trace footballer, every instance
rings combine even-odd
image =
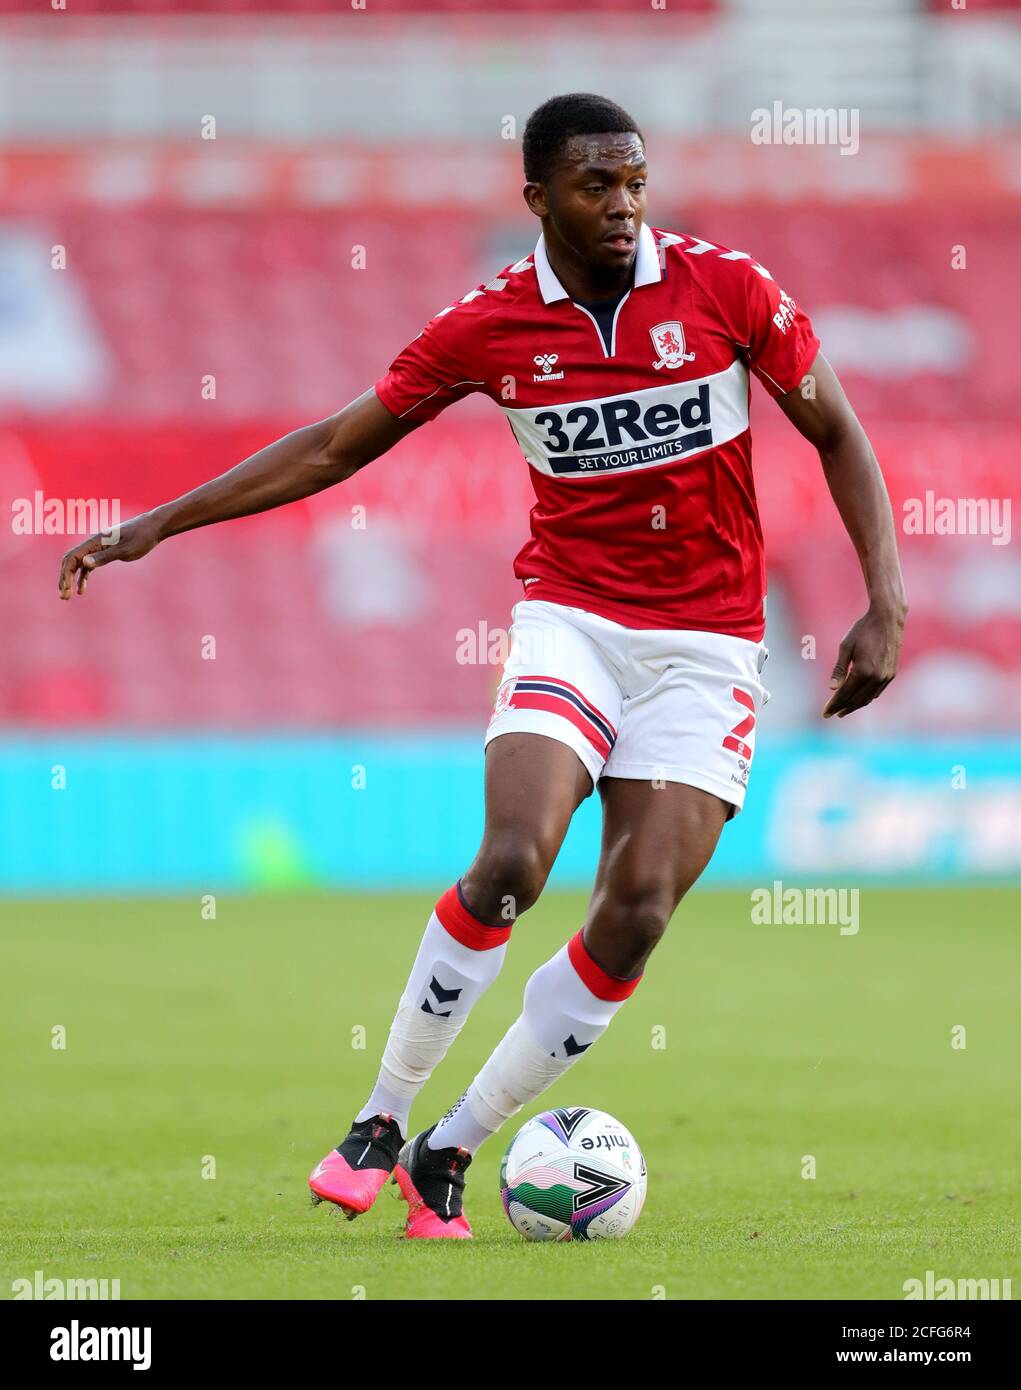
[[[801,308],[748,253],[646,223],[646,150],[638,123],[614,102],[587,93],[553,97],[531,114],[523,134],[524,199],[542,227],[534,250],[435,316],[367,391],[334,416],[291,433],[207,484],[124,524],[113,545],[95,535],[63,556],[60,597],[84,594],[90,571],[115,560],[134,561],[184,531],[287,504],[343,482],[469,392],[484,392],[504,413],[525,459],[535,494],[528,539],[514,562],[523,595],[514,608],[509,655],[485,737],[485,825],[477,856],[434,906],[397,1007],[375,1083],[342,1142],[319,1162],[308,1179],[314,1198],[338,1204],[351,1218],[368,1210],[391,1175],[408,1203],[408,1238],[470,1238],[463,1202],[466,1171],[480,1145],[586,1055],[639,986],[650,955],[746,795],[764,689],[765,568],[752,474],[749,401],[753,374],[818,454],[830,492],[860,560],[869,605],[840,643],[823,716],[844,718],[876,698],[896,674],[906,609],[891,509],[875,455]],[[596,787],[603,806],[602,850],[588,910],[576,933],[527,981],[520,1014],[462,1095],[439,1120],[414,1134],[408,1124],[413,1102],[500,971],[515,922],[540,896],[576,808]]]

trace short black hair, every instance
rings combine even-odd
[[[644,141],[644,136],[632,116],[621,107],[609,99],[589,93],[573,93],[553,97],[541,104],[529,117],[523,133],[522,147],[525,177],[528,182],[545,182],[550,176],[566,141],[573,136],[608,133],[635,133]]]

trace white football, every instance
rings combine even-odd
[[[505,1153],[500,1170],[500,1187],[504,1208],[512,1225],[525,1239],[559,1241],[622,1238],[633,1228],[641,1213],[647,1190],[647,1171],[644,1157],[630,1132],[611,1115],[589,1108],[561,1108],[541,1113],[521,1127]]]

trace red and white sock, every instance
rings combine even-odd
[[[580,930],[554,957],[539,968],[526,983],[523,1010],[462,1097],[440,1121],[427,1142],[434,1149],[458,1146],[473,1152],[508,1119],[555,1082],[601,1037],[623,1002],[633,993],[642,976],[624,979],[609,974],[589,955]]]
[[[469,1012],[497,976],[502,965],[513,920],[499,927],[482,923],[464,903],[457,884],[441,896],[429,920],[409,978],[390,1029],[376,1085],[356,1119],[357,1123],[379,1112],[392,1114],[406,1137],[411,1104],[466,1022]]]

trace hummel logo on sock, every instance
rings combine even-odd
[[[434,975],[430,984],[430,989],[438,1004],[451,1003],[456,1001],[462,992],[462,988],[450,989],[443,989]],[[423,1011],[442,1017],[450,1017],[451,1010],[440,1012],[432,1007],[427,996],[421,1007]]]

